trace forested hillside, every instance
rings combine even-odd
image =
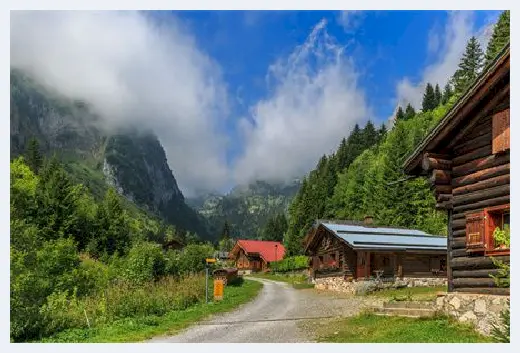
[[[420,178],[407,180],[401,167],[404,160],[442,118],[456,101],[466,90],[509,40],[509,11],[505,11],[499,18],[485,54],[476,38],[472,37],[468,42],[458,68],[442,91],[437,83],[427,83],[421,109],[418,113],[410,104],[405,109],[398,107],[391,130],[386,134],[383,127],[377,133],[370,121],[363,130],[356,125],[347,140],[343,140],[335,153],[321,158],[316,168],[304,178],[302,185],[290,207],[288,225],[285,241],[290,254],[299,254],[302,250],[301,242],[306,232],[316,219],[324,218],[354,220],[362,220],[365,215],[372,215],[376,224],[420,229],[432,234],[446,235],[446,214],[435,210],[435,200],[426,180]]]
[[[299,179],[288,183],[271,183],[263,181],[257,181],[248,185],[240,185],[234,188],[226,195],[209,195],[187,200],[188,204],[205,217],[214,233],[220,234],[226,221],[230,229],[230,233],[233,238],[239,238],[256,239],[265,236],[265,226],[276,217],[286,214],[290,203],[300,186]],[[279,236],[283,236],[283,231]]]

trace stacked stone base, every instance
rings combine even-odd
[[[313,279],[313,283],[315,284],[315,288],[321,290],[329,290],[351,294],[355,294],[363,290],[364,287],[368,287],[376,282],[363,280],[347,280],[343,277],[325,277]],[[412,278],[405,277],[401,279],[399,278],[388,282],[384,282],[378,286],[378,289],[392,288],[415,287],[440,286],[447,285],[447,278]]]
[[[509,296],[489,295],[478,294],[460,293],[454,292],[439,296],[436,301],[436,309],[439,311],[456,318],[461,322],[465,322],[473,324],[480,333],[487,335],[491,334],[492,325],[500,323],[500,312],[507,308],[507,300],[509,300]]]

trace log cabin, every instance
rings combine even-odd
[[[310,257],[310,271],[313,278],[334,277],[358,281],[373,278],[389,279],[418,278],[426,279],[431,278],[442,279],[436,283],[445,283],[447,269],[446,264],[447,238],[442,236],[433,236],[418,230],[384,227],[377,227],[372,225],[371,217],[366,217],[364,222],[317,220],[305,238],[305,254]]]
[[[270,263],[274,261],[278,261],[282,260],[285,254],[285,249],[282,243],[274,241],[248,240],[238,240],[229,254],[230,258],[235,261],[236,268],[242,273],[265,271],[270,267]]]
[[[494,233],[496,228],[502,229],[509,226],[510,194],[510,50],[508,44],[494,61],[483,72],[469,89],[454,105],[407,159],[404,164],[404,170],[410,176],[428,176],[437,201],[437,208],[446,211],[448,216],[448,292],[509,295],[509,288],[497,288],[495,282],[490,276],[498,274],[492,258],[509,263],[510,250],[495,242]]]

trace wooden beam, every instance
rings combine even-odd
[[[444,170],[450,170],[452,163],[448,156],[442,155],[436,155],[429,153],[425,153],[423,158],[422,165],[423,170],[428,172],[433,169]]]
[[[466,221],[464,217],[463,219],[459,219],[453,220],[453,221],[452,225],[454,230],[457,229],[464,228],[465,230],[466,225]]]
[[[492,154],[491,147],[490,143],[488,145],[478,148],[468,153],[460,155],[460,156],[453,159],[453,165],[456,166],[462,165],[468,162],[488,156]]]
[[[510,195],[510,184],[505,184],[507,185],[502,185],[482,190],[477,191],[472,193],[464,194],[456,196],[453,199],[454,206],[464,205],[473,203],[477,203],[483,201],[495,198],[502,196]]]
[[[450,185],[451,183],[451,172],[444,170],[440,170],[436,169],[432,171],[432,176],[431,174],[430,182],[435,185]]]
[[[454,196],[470,193],[481,190],[491,188],[496,186],[510,184],[510,176],[509,174],[503,175],[495,177],[472,184],[465,186],[454,188],[452,191]]]
[[[461,230],[453,231],[453,238],[454,240],[460,238],[465,238],[466,236],[466,230],[464,229],[459,229]]]
[[[454,152],[458,156],[464,155],[477,149],[486,146],[491,146],[492,140],[492,134],[490,128],[489,131],[484,134],[471,139],[454,147]]]
[[[447,247],[448,255],[452,248],[452,240],[451,242],[452,237],[453,227],[452,228],[453,216],[453,211],[450,209],[448,209],[448,236]],[[451,265],[451,257],[447,255],[447,271],[448,287],[448,291],[453,291],[453,277]]]
[[[480,201],[466,205],[455,206],[454,209],[455,212],[464,212],[472,210],[481,209],[488,207],[495,206],[503,204],[506,204],[510,202],[510,196],[508,193],[508,195]]]
[[[500,270],[498,269],[481,269],[479,270],[463,270],[453,271],[453,277],[456,278],[490,278],[490,275],[497,276]]]
[[[454,284],[454,288],[461,287],[496,287],[495,280],[491,278],[454,278],[453,282]]]
[[[478,257],[456,258],[452,259],[451,264],[452,269],[484,269],[489,268],[487,269],[492,269],[496,268],[493,262],[491,257],[483,256]],[[510,256],[496,256],[494,259],[509,263],[510,259]]]
[[[430,188],[434,191],[436,196],[442,194],[451,194],[452,192],[452,186],[450,185],[432,185],[432,188]]]
[[[451,201],[452,199],[452,195],[450,194],[439,194],[436,198],[436,199],[438,203],[442,203],[447,201]]]
[[[458,177],[453,180],[453,186],[459,187],[472,184],[491,178],[502,175],[509,174],[510,172],[510,164],[509,163],[498,166],[481,170],[471,174]]]
[[[459,177],[464,175],[468,175],[479,171],[498,166],[507,164],[510,162],[510,158],[509,154],[504,154],[500,155],[490,155],[486,157],[480,158],[458,166],[454,166],[452,169],[452,173],[454,177]]]
[[[466,245],[466,240],[465,236],[463,237],[457,238],[453,238],[451,245],[453,249],[459,249],[463,248],[465,251]],[[465,233],[465,230],[464,231]]]
[[[462,249],[452,249],[450,252],[451,257],[454,258],[460,257],[464,257],[468,255],[465,248],[460,248]]]
[[[438,210],[446,210],[453,209],[453,203],[450,199],[449,201],[439,202],[441,203],[436,203],[436,204],[435,208]]]
[[[473,288],[469,288],[465,287],[467,288],[457,288],[456,287],[455,292],[470,293],[480,294],[499,295],[510,295],[510,288],[487,287]]]
[[[453,148],[459,141],[479,123],[481,119],[487,115],[492,111],[493,107],[497,105],[502,99],[510,94],[510,83],[508,82],[502,87],[498,87],[498,92],[494,92],[494,94],[491,99],[486,102],[483,107],[479,108],[478,113],[472,118],[470,122],[463,127],[450,141],[447,147],[449,149]],[[497,87],[491,88],[489,89],[493,89]]]

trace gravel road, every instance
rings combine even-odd
[[[360,301],[356,298],[331,294],[327,292],[319,292],[312,289],[297,290],[285,283],[261,279],[254,279],[261,281],[264,285],[260,293],[253,301],[240,307],[234,311],[216,316],[208,320],[200,322],[175,336],[167,337],[159,337],[148,341],[159,343],[278,343],[313,342],[313,337],[309,337],[309,332],[302,329],[300,323],[314,319],[353,315],[359,311]]]

